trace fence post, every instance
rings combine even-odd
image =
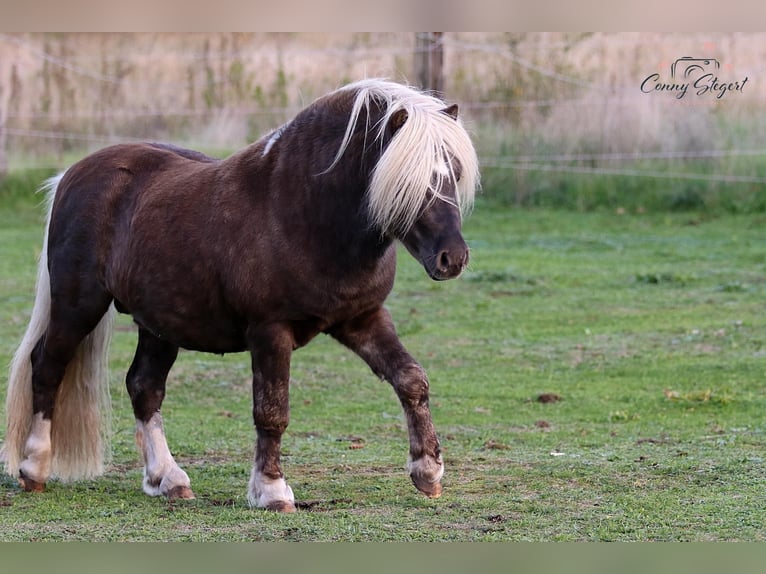
[[[415,78],[420,88],[430,91],[437,97],[443,97],[443,32],[417,32],[416,36],[415,57]]]
[[[0,110],[0,182],[4,179],[8,171],[8,164],[6,146],[7,148],[7,134],[5,128],[5,123],[2,117],[2,110]]]

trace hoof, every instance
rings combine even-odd
[[[25,492],[43,492],[45,489],[45,483],[36,481],[26,476],[24,472],[20,470],[19,475],[19,484]]]
[[[169,500],[182,499],[186,499],[190,500],[196,498],[191,488],[187,486],[183,486],[179,485],[172,488],[166,495]]]
[[[268,504],[264,507],[267,510],[275,512],[288,513],[296,513],[296,507],[294,503],[288,501],[278,500],[279,501],[274,501]]]
[[[440,483],[437,483],[432,486],[430,491],[422,491],[425,495],[432,499],[439,498],[442,493],[442,487]]]
[[[417,489],[419,491],[423,494],[429,498],[435,499],[440,497],[442,493],[442,487],[440,482],[432,483],[422,483],[418,484],[413,477],[413,483]]]
[[[437,498],[441,496],[442,492],[441,479],[444,472],[444,466],[440,457],[436,458],[430,457],[422,457],[421,459],[409,462],[408,467],[410,471],[410,477],[417,490],[430,498]]]

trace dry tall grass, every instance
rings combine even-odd
[[[235,149],[284,121],[308,101],[344,83],[364,77],[385,76],[404,81],[413,78],[414,33],[327,34],[90,34],[0,35],[0,147],[10,150],[13,162],[56,163],[55,155],[96,148],[121,139],[167,139],[213,151]],[[758,149],[766,123],[760,119],[766,88],[762,79],[766,54],[766,34],[552,33],[445,33],[445,77],[446,98],[460,102],[469,125],[473,125],[482,157],[530,156],[543,159],[550,154],[677,153],[722,149]],[[641,93],[641,81],[654,72],[669,81],[671,63],[683,56],[716,58],[720,63],[719,77],[726,81],[749,79],[744,89],[719,99],[689,94],[681,100],[668,93]]]

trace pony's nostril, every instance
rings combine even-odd
[[[453,277],[459,275],[468,264],[469,254],[468,250],[454,250],[447,249],[439,251],[435,258],[435,267],[438,273],[445,277]]]
[[[437,259],[440,270],[444,271],[448,270],[451,264],[449,253],[446,251],[441,251]]]

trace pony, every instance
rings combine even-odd
[[[255,455],[247,493],[249,506],[293,513],[296,501],[280,464],[281,440],[289,421],[290,354],[321,333],[328,334],[362,358],[376,375],[392,384],[406,417],[409,440],[408,470],[415,488],[430,498],[441,496],[444,465],[429,408],[429,382],[423,367],[403,348],[384,302],[394,285],[397,241],[402,243],[433,281],[458,278],[470,259],[460,228],[480,186],[478,159],[470,137],[458,114],[458,107],[417,89],[384,79],[368,79],[346,85],[313,101],[287,123],[223,160],[161,142],[117,144],[92,153],[47,182],[48,216],[30,323],[11,364],[6,403],[5,471],[17,478],[24,491],[42,491],[52,477],[63,482],[102,475],[109,453],[107,355],[115,312],[130,314],[138,329],[137,348],[125,379],[136,422],[136,440],[143,462],[143,490],[147,495],[194,499],[188,474],[178,466],[167,444],[161,412],[166,380],[180,348],[211,353],[251,353]]]

